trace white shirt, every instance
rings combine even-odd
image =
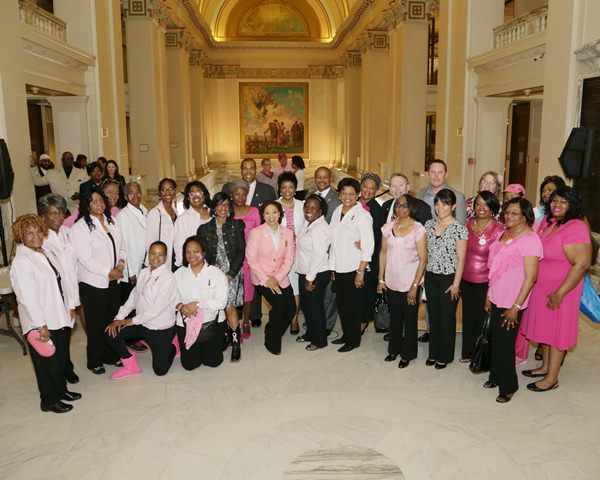
[[[249,190],[246,201],[246,205],[251,205],[252,200],[254,196],[257,181],[255,180],[250,184],[249,185]]]
[[[330,262],[330,269],[336,272],[343,273],[347,273],[358,269],[362,261],[370,262],[374,249],[374,239],[372,227],[372,216],[358,203],[341,218],[342,210],[343,205],[339,205],[334,211],[330,225],[331,237]],[[355,245],[355,241],[360,241],[361,246],[359,250]]]
[[[72,327],[73,323],[69,311],[62,298],[55,273],[44,254],[33,250],[19,243],[10,271],[11,284],[17,298],[20,324],[24,334],[33,329],[39,328],[45,325],[51,330],[57,330],[64,327]]]
[[[94,226],[91,231],[83,217],[71,228],[71,237],[76,252],[78,281],[85,283],[97,288],[108,288],[109,282],[108,274],[118,263],[121,259],[125,261],[127,257],[126,248],[123,241],[120,227],[117,222],[109,223],[105,217],[105,222],[113,238],[115,247],[113,251],[113,244],[99,221],[96,217],[91,216]],[[114,251],[116,251],[116,262],[114,256]]]
[[[146,256],[146,217],[149,211],[141,204],[139,209],[129,204],[121,210],[115,218],[120,226],[127,252],[127,266],[124,272],[124,278],[126,282],[129,277],[135,276],[138,278]]]
[[[175,315],[177,302],[177,286],[174,274],[170,271],[170,267],[166,263],[154,270],[149,268],[143,269],[139,275],[137,283],[126,302],[119,310],[115,318],[121,320],[125,319],[133,309],[137,311],[132,320],[135,325],[142,325],[151,330],[162,330],[170,328],[175,324],[176,319]]]
[[[300,191],[304,191],[305,174],[303,169],[300,169],[296,170],[295,174],[297,181],[297,190]]]
[[[174,225],[174,239],[173,246],[175,253],[175,266],[181,266],[183,261],[183,245],[188,237],[192,236],[197,234],[198,227],[203,224],[210,222],[211,218],[210,216],[206,219],[202,219],[198,213],[191,206],[179,216],[177,218]]]
[[[318,273],[329,270],[329,251],[331,236],[329,225],[327,223],[323,215],[310,224],[306,223],[297,238],[297,254],[296,258],[297,264],[297,272],[306,275],[306,280],[313,281]]]
[[[78,204],[78,200],[70,200],[75,193],[79,193],[80,184],[88,180],[89,178],[84,169],[73,167],[68,178],[61,164],[56,168],[47,171],[42,177],[37,167],[31,167],[30,172],[34,185],[39,186],[44,186],[49,185],[52,192],[60,195],[64,197],[71,212]]]
[[[175,273],[178,295],[178,303],[198,302],[198,306],[203,312],[205,322],[213,321],[217,316],[219,322],[225,321],[224,309],[227,304],[228,292],[229,286],[226,275],[217,267],[206,264],[198,275],[194,275],[190,267],[183,267],[178,269]],[[177,313],[177,326],[183,326],[183,319],[180,313]]]
[[[174,223],[171,217],[166,211],[161,201],[147,214],[146,231],[146,251],[154,241],[163,241],[167,246],[167,254],[166,265],[172,265],[172,257],[174,237]]]
[[[322,191],[316,191],[316,194],[324,198],[326,198],[329,193],[331,189],[331,187],[328,187],[328,188]]]
[[[80,305],[79,293],[77,277],[76,260],[75,251],[70,239],[70,231],[67,227],[61,226],[59,230],[58,234],[52,230],[48,230],[48,237],[44,240],[43,249],[55,268],[59,271],[61,278],[65,305],[69,310],[74,309]]]

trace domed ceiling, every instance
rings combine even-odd
[[[361,0],[199,0],[199,12],[209,27],[215,42],[240,41],[253,41],[314,42],[327,43],[333,40],[340,27],[349,15],[352,9]]]

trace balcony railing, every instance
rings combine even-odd
[[[494,48],[501,48],[514,43],[541,32],[545,31],[547,27],[547,19],[548,7],[544,6],[520,16],[498,27],[494,28]]]
[[[66,43],[67,38],[66,27],[66,23],[52,14],[37,6],[33,0],[19,0],[19,7],[20,19],[22,23],[28,25],[45,34],[60,40]]]

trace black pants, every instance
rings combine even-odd
[[[249,320],[262,320],[262,296],[256,287],[254,297],[251,304],[249,316]]]
[[[462,346],[461,357],[465,359],[472,359],[474,354],[475,344],[478,336],[481,332],[486,314],[484,307],[488,287],[488,283],[474,283],[462,280],[461,285],[462,309]]]
[[[445,275],[426,272],[425,279],[425,288],[427,299],[427,308],[429,315],[430,338],[429,341],[429,359],[437,361],[441,363],[449,363],[453,361],[454,357],[456,329],[456,319],[455,314],[458,301],[451,299],[450,293],[444,293],[451,286],[454,279],[454,274]]]
[[[518,324],[509,330],[502,326],[504,319],[502,315],[507,309],[498,307],[492,303],[490,323],[490,381],[498,385],[500,395],[508,395],[518,391],[518,382],[515,363],[515,342],[519,328]],[[518,316],[519,324],[524,311],[520,311]]]
[[[361,342],[361,330],[360,326],[362,313],[362,303],[364,300],[364,288],[356,288],[355,283],[356,271],[345,273],[335,272],[335,282],[338,312],[340,317],[345,344],[355,347],[359,347]]]
[[[407,292],[399,292],[389,289],[387,290],[388,300],[390,308],[390,335],[388,347],[388,353],[392,355],[400,355],[403,360],[409,361],[417,358],[418,342],[418,314],[420,293],[420,287],[417,290],[417,301],[415,305],[409,305],[407,302]]]
[[[337,309],[337,302],[335,288],[335,282],[330,281],[327,286],[325,290],[324,305],[326,320],[326,326],[327,330],[332,330],[335,326],[337,319],[338,314]]]
[[[364,291],[364,298],[361,307],[361,323],[367,323],[374,321],[375,311],[375,304],[377,297],[377,292],[378,278],[376,273],[370,270],[366,270],[363,277],[364,285],[362,288]]]
[[[118,359],[114,352],[111,350],[106,341],[105,329],[113,320],[120,306],[121,290],[116,281],[110,281],[107,289],[97,288],[85,283],[79,283],[80,296],[82,305],[84,309],[86,321],[87,347],[87,368],[90,369],[101,366],[104,364],[114,364]]]
[[[211,338],[202,342],[197,341],[192,345],[190,349],[186,349],[185,343],[186,327],[175,326],[180,348],[181,355],[180,358],[182,367],[189,371],[204,365],[210,367],[218,367],[223,361],[223,340],[225,332],[226,321],[217,323],[215,335]]]
[[[274,294],[269,288],[262,286],[257,286],[257,289],[271,305],[271,309],[269,313],[269,321],[265,327],[265,346],[271,353],[278,354],[281,352],[282,342],[282,338],[295,315],[296,311],[295,299],[291,285],[281,290],[282,294]]]
[[[325,271],[317,274],[315,278],[316,289],[312,291],[306,290],[305,285],[306,275],[299,273],[299,284],[300,304],[306,320],[307,327],[304,336],[310,343],[318,347],[323,347],[327,345],[327,336],[326,319],[324,302],[326,289],[331,279],[331,271]]]
[[[56,349],[54,354],[49,357],[43,357],[28,343],[30,354],[34,368],[42,405],[51,405],[62,399],[67,390],[66,383],[66,377],[68,365],[68,355],[71,332],[71,328],[66,327],[58,330],[50,330],[51,339],[54,344]]]
[[[142,325],[133,325],[122,329],[116,337],[106,336],[107,342],[116,355],[120,358],[130,358],[132,355],[127,348],[125,342],[126,340],[144,338],[148,344],[152,354],[152,365],[154,373],[159,376],[165,375],[169,370],[175,357],[176,351],[175,346],[171,343],[175,334],[175,326],[162,330],[151,330]]]

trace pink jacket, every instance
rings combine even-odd
[[[246,257],[250,270],[252,278],[252,284],[264,286],[269,276],[275,277],[278,280],[280,287],[285,288],[290,285],[288,275],[294,262],[295,250],[294,235],[292,231],[286,228],[280,226],[278,234],[280,235],[279,249],[275,247],[269,225],[263,224],[250,231],[246,247]]]

